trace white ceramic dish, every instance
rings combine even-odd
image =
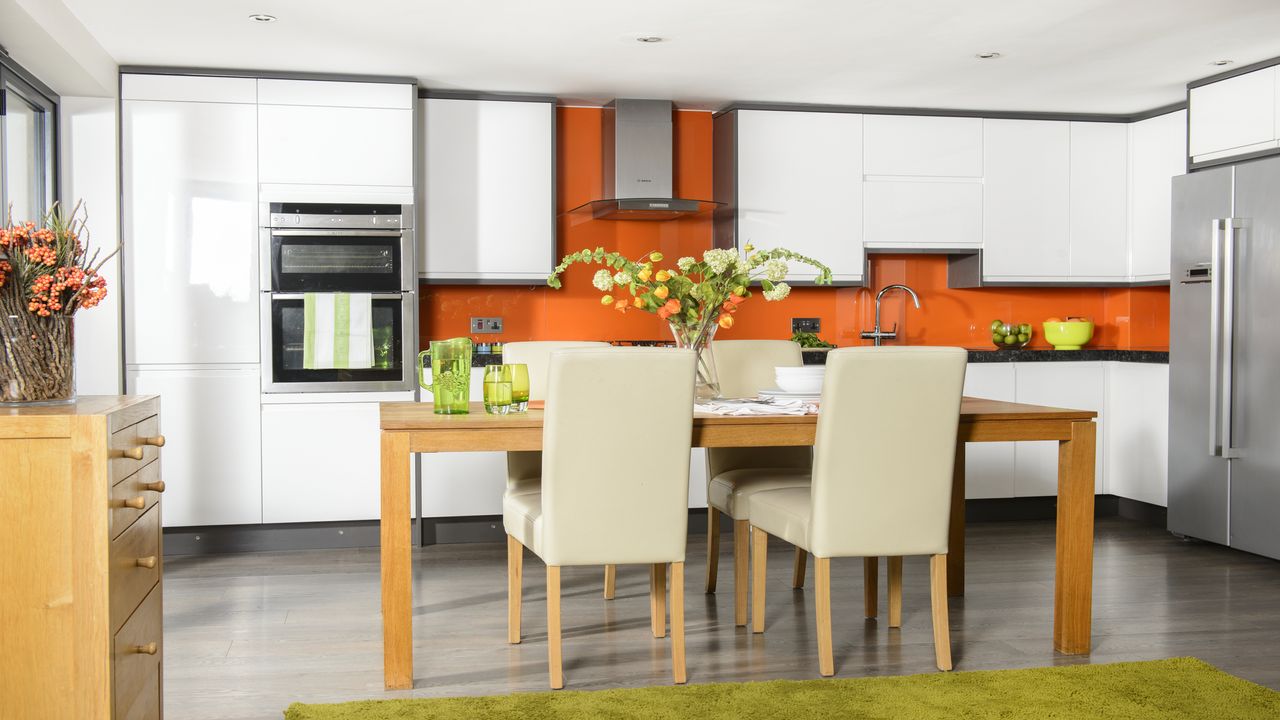
[[[814,369],[801,367],[797,368],[779,367],[775,368],[775,378],[778,388],[787,392],[815,395],[821,393],[825,372],[825,366],[819,366]]]

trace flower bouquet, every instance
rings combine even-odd
[[[56,203],[40,222],[13,222],[11,208],[6,224],[0,228],[0,405],[51,402],[70,402],[74,397],[73,315],[78,309],[95,307],[106,295],[106,281],[98,272],[119,248],[101,257],[99,252],[88,253],[88,233],[81,203],[68,213]]]
[[[602,292],[601,304],[622,313],[641,311],[654,314],[668,323],[677,346],[694,349],[698,354],[696,388],[698,401],[720,397],[718,378],[708,346],[718,328],[729,329],[734,323],[734,315],[752,294],[751,286],[759,282],[765,301],[778,301],[787,297],[791,289],[784,280],[789,270],[788,262],[802,263],[818,269],[815,284],[831,284],[831,269],[820,262],[785,249],[758,250],[747,244],[741,253],[733,249],[711,249],[704,252],[701,260],[691,257],[678,258],[674,267],[658,267],[664,259],[663,253],[653,252],[637,260],[601,248],[587,249],[567,255],[548,278],[548,286],[561,288],[560,276],[573,264],[581,263],[603,265],[593,276],[593,285]]]

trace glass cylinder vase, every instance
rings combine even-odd
[[[24,310],[13,310],[0,311],[0,406],[70,403],[74,401],[74,325],[72,317],[60,315],[41,317]]]
[[[719,326],[714,322],[690,325],[681,323],[669,323],[677,347],[696,350],[697,356],[695,379],[695,401],[717,400],[721,395],[719,382],[712,353],[709,346]]]

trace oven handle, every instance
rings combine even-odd
[[[389,229],[385,230],[367,229],[355,229],[345,230],[323,229],[310,230],[298,229],[270,229],[271,235],[284,237],[311,236],[340,237],[398,237],[404,234],[404,229]]]
[[[378,300],[400,300],[414,295],[414,292],[397,292],[395,293],[372,293],[370,298]],[[280,300],[303,300],[306,293],[266,293],[271,301]],[[322,292],[317,294],[340,294],[337,292]],[[349,292],[344,294],[353,294]]]

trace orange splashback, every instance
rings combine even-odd
[[[961,290],[946,288],[946,257],[929,255],[873,255],[869,285],[876,288],[892,283],[908,284],[921,295],[922,307],[916,311],[899,292],[884,298],[882,325],[898,324],[902,343],[991,347],[988,326],[993,319],[1036,324],[1049,317],[1086,316],[1097,324],[1091,347],[1167,350],[1169,334],[1169,288],[985,288]],[[503,317],[504,333],[481,338],[504,341],[544,339],[629,340],[670,339],[664,324],[654,316],[633,312],[624,316],[600,305],[600,294],[589,284],[594,267],[576,266],[566,274],[561,291],[544,287],[422,285],[420,289],[421,341],[468,334],[470,316]],[[710,216],[660,222],[589,220],[565,212],[601,195],[601,109],[576,107],[557,110],[558,254],[600,246],[634,256],[658,249],[671,261],[683,255],[697,255],[712,245]],[[820,317],[824,339],[842,346],[861,344],[858,333],[874,324],[874,292],[858,288],[796,288],[787,300],[767,304],[758,293],[746,303],[733,328],[717,335],[726,339],[782,338],[789,336],[791,317]],[[712,198],[712,114],[681,110],[675,114],[675,190],[678,197],[706,199]],[[1031,347],[1049,348],[1037,332]]]

